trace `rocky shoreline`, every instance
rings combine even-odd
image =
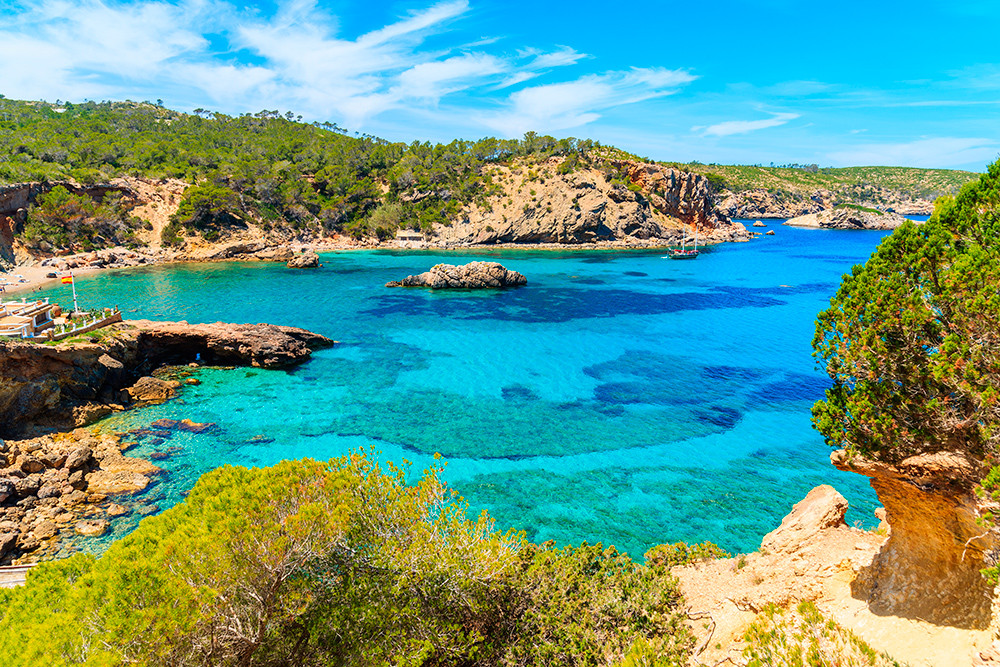
[[[860,210],[852,208],[839,208],[801,216],[787,220],[784,225],[806,228],[840,230],[893,230],[906,223],[908,219],[896,213],[888,213],[872,210]]]
[[[21,342],[0,342],[0,439],[0,490],[0,565],[49,557],[59,549],[60,538],[70,534],[97,536],[104,533],[113,517],[130,511],[108,498],[143,491],[160,469],[151,462],[122,455],[129,445],[118,436],[97,433],[83,427],[115,411],[162,401],[174,396],[181,383],[156,376],[159,369],[169,364],[203,364],[287,368],[306,361],[314,350],[335,344],[331,339],[300,329],[260,324],[222,324],[192,325],[182,322],[129,321],[99,330],[100,336],[92,342],[66,342],[54,346]],[[181,422],[158,425],[164,429],[206,429],[212,426]]]
[[[717,207],[720,212],[734,219],[785,219],[832,210],[837,206],[847,203],[904,215],[930,215],[933,211],[933,201],[929,199],[906,197],[897,192],[883,188],[867,187],[841,192],[819,189],[806,192],[782,192],[765,189],[756,189],[739,192],[725,192],[720,195]]]

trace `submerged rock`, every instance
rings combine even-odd
[[[528,282],[522,274],[507,269],[499,263],[477,261],[464,265],[437,264],[427,272],[409,276],[401,281],[386,282],[386,287],[404,287],[459,288],[475,289],[511,287],[524,285]]]
[[[77,522],[74,527],[75,533],[85,536],[95,537],[103,535],[108,530],[108,521],[101,519],[85,519]]]

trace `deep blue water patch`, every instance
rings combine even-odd
[[[262,322],[305,327],[342,342],[292,371],[199,369],[200,386],[186,386],[177,400],[107,418],[99,427],[126,435],[134,455],[153,457],[164,472],[106,538],[76,543],[95,550],[132,530],[141,518],[180,501],[202,473],[222,464],[265,465],[301,457],[324,459],[367,447],[386,460],[410,459],[418,472],[439,452],[449,458],[445,479],[467,497],[472,513],[487,508],[502,528],[524,529],[535,539],[613,543],[637,556],[659,542],[712,540],[732,550],[747,551],[815,484],[832,483],[852,502],[851,521],[873,524],[874,497],[863,477],[833,470],[821,438],[811,429],[809,408],[830,383],[809,354],[815,315],[826,307],[843,274],[868,257],[884,234],[875,232],[830,233],[782,228],[776,236],[712,248],[692,263],[662,259],[662,252],[614,251],[341,252],[322,255],[323,268],[296,272],[279,265],[244,263],[163,266],[83,277],[76,282],[82,306],[118,304],[132,317],[210,322]],[[425,271],[438,262],[459,263],[492,259],[528,276],[526,287],[501,291],[393,290],[383,283]],[[210,434],[149,428],[157,419],[185,419],[217,425]],[[72,295],[61,287],[44,294],[67,304]]]

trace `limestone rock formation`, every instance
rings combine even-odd
[[[711,183],[702,176],[663,166],[624,160],[611,162],[618,176],[592,168],[577,169],[565,174],[558,173],[562,158],[555,158],[536,166],[492,166],[486,171],[498,190],[484,202],[469,204],[459,221],[435,225],[431,242],[436,245],[519,244],[561,243],[580,244],[662,245],[677,242],[697,230],[702,242],[747,240],[749,236],[744,226],[715,211]]]
[[[762,549],[779,553],[792,551],[817,538],[822,531],[833,528],[846,527],[845,515],[848,508],[848,501],[830,485],[821,485],[811,490],[803,500],[796,504],[778,528],[765,536],[761,544]]]
[[[948,455],[911,463],[892,472],[907,474],[907,489],[894,498],[884,497],[888,518],[892,525],[888,540],[883,531],[869,532],[845,524],[846,499],[827,485],[812,490],[762,542],[760,550],[734,558],[710,560],[673,569],[690,612],[690,627],[698,639],[697,664],[746,664],[744,635],[751,624],[767,625],[781,613],[802,612],[801,603],[811,603],[822,617],[817,629],[839,633],[827,620],[879,651],[885,651],[899,661],[894,663],[871,652],[862,661],[840,660],[828,664],[919,665],[942,667],[979,664],[975,658],[991,645],[992,633],[982,625],[982,620],[961,619],[967,601],[956,599],[958,580],[973,587],[968,599],[981,600],[972,606],[982,612],[983,579],[942,577],[941,563],[957,564],[966,543],[967,518],[955,514],[954,496],[942,486],[951,474],[967,481],[973,473],[961,462]],[[871,468],[855,459],[855,471],[885,477],[882,467]],[[944,496],[953,497],[950,513],[941,511]],[[921,540],[921,530],[928,530],[928,545],[907,543]],[[928,497],[920,499],[907,494],[921,494],[921,485],[927,485]],[[897,503],[912,504],[903,518]],[[785,637],[790,645],[802,638],[793,634]],[[897,530],[908,535],[893,545]],[[901,552],[916,547],[912,560]],[[982,564],[966,564],[969,573]],[[888,559],[885,554],[894,550],[901,553]],[[929,513],[924,526],[917,525]],[[947,588],[936,592],[942,582]]]
[[[984,628],[990,623],[992,592],[979,571],[995,561],[998,545],[993,534],[978,525],[979,502],[974,490],[986,472],[981,463],[960,452],[939,452],[910,457],[895,465],[848,456],[842,449],[830,456],[835,467],[867,476],[885,508],[886,519],[891,529],[887,542],[859,579],[857,589],[876,613],[901,615],[959,627]]]
[[[884,213],[867,211],[844,207],[796,217],[786,221],[785,225],[801,227],[847,230],[894,230],[906,222],[907,218],[895,213]]]
[[[263,324],[216,324],[192,325],[182,322],[176,323],[133,321],[104,328],[100,343],[63,343],[51,346],[25,342],[0,342],[0,437],[10,437],[38,425],[60,428],[81,426],[122,407],[122,389],[133,386],[139,378],[138,369],[155,368],[164,364],[186,364],[199,356],[204,363],[227,365],[247,365],[268,368],[285,368],[305,361],[314,349],[332,345],[334,341],[301,329]]]
[[[522,274],[507,269],[498,263],[492,262],[475,261],[464,265],[439,264],[432,267],[429,271],[407,277],[401,281],[388,282],[385,287],[429,287],[437,289],[448,288],[461,288],[474,289],[511,287],[524,285],[528,282]]]
[[[295,268],[299,269],[304,268],[317,268],[319,265],[319,255],[310,250],[295,256],[287,262],[286,266],[289,268]]]

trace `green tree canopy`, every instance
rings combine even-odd
[[[934,214],[925,225],[905,224],[884,240],[865,266],[857,266],[845,278],[829,309],[820,314],[813,344],[818,358],[823,360],[834,385],[814,408],[814,423],[829,444],[892,462],[916,453],[948,449],[961,449],[982,457],[997,453],[1000,442],[1000,200],[1000,165],[998,161],[977,181],[966,185],[955,198],[938,199]]]

